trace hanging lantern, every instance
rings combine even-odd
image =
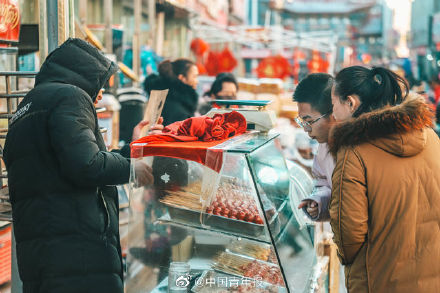
[[[209,51],[209,44],[207,43],[203,40],[199,38],[194,38],[196,39],[193,39],[190,45],[190,48],[193,53],[197,56],[202,56],[207,52]]]
[[[223,51],[220,54],[219,52],[218,69],[219,73],[222,72],[231,72],[237,65],[237,61],[233,54],[228,47],[225,47]]]
[[[321,57],[321,54],[317,51],[313,51],[312,54],[312,59],[307,62],[307,66],[309,70],[309,73],[315,73],[328,72],[329,64],[329,62]]]
[[[263,59],[259,64],[256,70],[259,78],[279,78],[283,79],[290,75],[291,71],[291,66],[287,59],[280,55],[276,55],[278,56],[273,56]]]
[[[196,65],[198,69],[199,74],[202,75],[206,75],[207,73],[207,71],[205,67],[202,63],[197,62]]]
[[[368,63],[369,65],[372,59],[372,56],[370,54],[366,53],[362,54],[361,55],[361,60],[363,63],[368,65]]]
[[[207,70],[208,75],[212,76],[216,76],[219,72],[219,65],[218,61],[219,57],[219,53],[211,51],[208,54],[205,64],[206,72]]]
[[[306,59],[306,55],[305,54],[302,50],[296,49],[295,48],[293,55],[293,59],[294,57],[295,62],[299,62],[298,61]]]

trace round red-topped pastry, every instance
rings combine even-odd
[[[222,210],[220,207],[216,207],[215,209],[214,207],[213,213],[216,215],[220,215],[220,214]]]
[[[255,216],[254,221],[253,222],[257,224],[264,224],[264,223],[261,217],[259,216]]]
[[[241,211],[239,212],[238,212],[237,216],[238,220],[244,221],[244,219],[246,215],[246,213],[242,211]]]
[[[229,214],[229,215],[232,219],[232,217],[238,218],[237,217],[238,212],[235,210],[231,210]]]
[[[252,213],[246,213],[245,220],[245,221],[249,222],[253,222],[255,217]]]

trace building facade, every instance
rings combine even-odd
[[[427,81],[438,75],[440,67],[440,30],[436,29],[440,26],[440,1],[436,0],[416,0],[412,3],[411,22],[410,47],[411,58],[413,61],[416,78]]]

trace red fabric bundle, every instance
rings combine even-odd
[[[183,141],[187,142],[192,141],[201,141],[208,142],[222,140],[245,132],[247,127],[245,116],[233,110],[232,112],[223,114],[217,114],[212,118],[205,116],[195,117],[189,118],[183,121],[179,121],[171,124],[165,127],[162,134],[146,136],[136,141],[136,143],[147,143],[164,142]]]
[[[218,172],[220,171],[222,164],[222,149],[210,149],[222,143],[232,136],[241,134],[245,132],[247,127],[246,120],[240,113],[233,111],[234,112],[223,114],[218,114],[211,118],[204,116],[191,118],[168,125],[164,130],[162,134],[147,136],[131,143],[131,158],[138,158],[148,156],[159,156],[176,158],[194,161],[202,164]]]

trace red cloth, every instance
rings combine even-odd
[[[233,110],[232,112],[223,114],[217,114],[212,118],[205,116],[195,117],[189,118],[183,121],[179,121],[171,124],[165,127],[162,134],[146,136],[136,141],[138,143],[151,143],[164,142],[181,141],[185,142],[192,141],[202,141],[207,142],[227,139],[228,138],[245,132],[247,127],[246,120],[243,115]]]
[[[245,132],[247,127],[246,120],[243,115],[235,111],[232,112],[223,114],[217,114],[212,118],[204,116],[191,118],[168,125],[164,130],[162,134],[146,136],[131,143],[131,158],[138,158],[148,156],[162,156],[182,159],[194,161],[202,164],[218,172],[220,171],[222,164],[222,149],[209,149],[224,142],[233,136],[241,134]]]
[[[183,142],[179,141],[167,142],[163,141],[159,143],[147,143],[149,144],[133,142],[131,146],[131,158],[138,158],[150,156],[161,156],[194,161],[206,166],[217,172],[219,172],[222,166],[223,153],[223,149],[209,149],[228,140],[213,141],[209,142],[197,141]]]

